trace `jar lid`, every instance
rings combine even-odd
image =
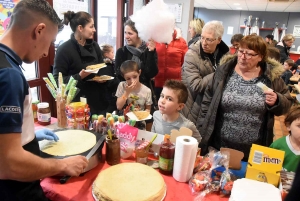
[[[37,106],[39,108],[48,108],[49,107],[49,103],[45,102],[40,102],[42,103],[38,103]]]

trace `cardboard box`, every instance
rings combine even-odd
[[[285,152],[280,150],[273,149],[268,147],[260,146],[261,145],[252,144],[252,149],[251,147],[250,155],[248,160],[248,164],[246,174],[246,178],[268,183],[272,184],[276,187],[278,187],[280,176],[280,172],[282,168],[284,157]]]

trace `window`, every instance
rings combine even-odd
[[[97,5],[97,30],[96,30],[98,42],[100,44],[106,43],[111,45],[113,46],[115,51],[116,51],[116,42],[117,32],[116,34],[117,28],[117,0],[98,0]]]

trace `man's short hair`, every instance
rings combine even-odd
[[[240,42],[240,40],[244,37],[243,34],[236,34],[232,36],[231,40],[231,44],[233,44],[233,42]]]
[[[185,104],[188,98],[188,92],[187,88],[181,81],[177,80],[166,80],[163,87],[165,87],[172,90],[176,91],[177,97],[178,99],[178,103],[183,103]]]
[[[272,47],[268,46],[267,49],[268,54],[267,52],[267,54],[269,58],[275,59],[276,61],[280,62],[280,54],[279,50],[275,47]]]
[[[275,39],[274,38],[274,36],[269,34],[270,35],[268,35],[265,37],[271,40]]]
[[[63,26],[60,19],[55,11],[51,5],[45,0],[21,0],[15,7],[12,14],[11,19],[9,26],[18,26],[22,28],[26,28],[28,25],[30,19],[30,16],[36,16],[37,13],[39,15],[35,18],[44,17],[48,19],[48,20],[57,25],[59,30],[60,30],[64,27]],[[25,20],[25,19],[28,19],[27,24]],[[28,16],[27,18],[25,17]]]

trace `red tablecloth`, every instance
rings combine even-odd
[[[52,200],[67,201],[71,200],[74,201],[93,201],[91,187],[95,179],[100,171],[111,166],[106,163],[101,162],[98,166],[84,174],[83,176],[79,177],[74,177],[70,178],[66,184],[59,184],[59,177],[46,178],[41,181],[41,185],[47,197]],[[194,201],[194,196],[191,195],[191,192],[187,183],[182,183],[178,182],[171,176],[162,175],[166,183],[167,187],[167,193],[165,201]],[[228,201],[228,198],[222,198],[218,195],[208,195],[205,199],[205,201]],[[132,162],[132,160],[124,160],[121,162]]]
[[[58,180],[62,177],[55,177],[45,178],[41,181],[41,185],[46,195],[50,200],[57,201],[93,201],[92,192],[92,185],[95,179],[100,171],[110,167],[105,161],[105,153],[102,162],[98,164],[95,168],[87,172],[81,177],[74,177],[70,178],[66,184],[60,184]],[[178,182],[171,176],[162,175],[164,179],[167,186],[167,193],[164,201],[193,201],[196,196],[192,196],[191,192],[187,183],[182,183]],[[217,194],[207,195],[204,201],[228,201],[228,198],[222,198]],[[56,119],[52,117],[51,122],[54,124],[46,127],[51,127],[55,126]],[[45,127],[35,123],[35,129],[40,129]],[[133,162],[133,156],[131,160],[122,160],[122,162]],[[106,149],[103,147],[103,151]]]

